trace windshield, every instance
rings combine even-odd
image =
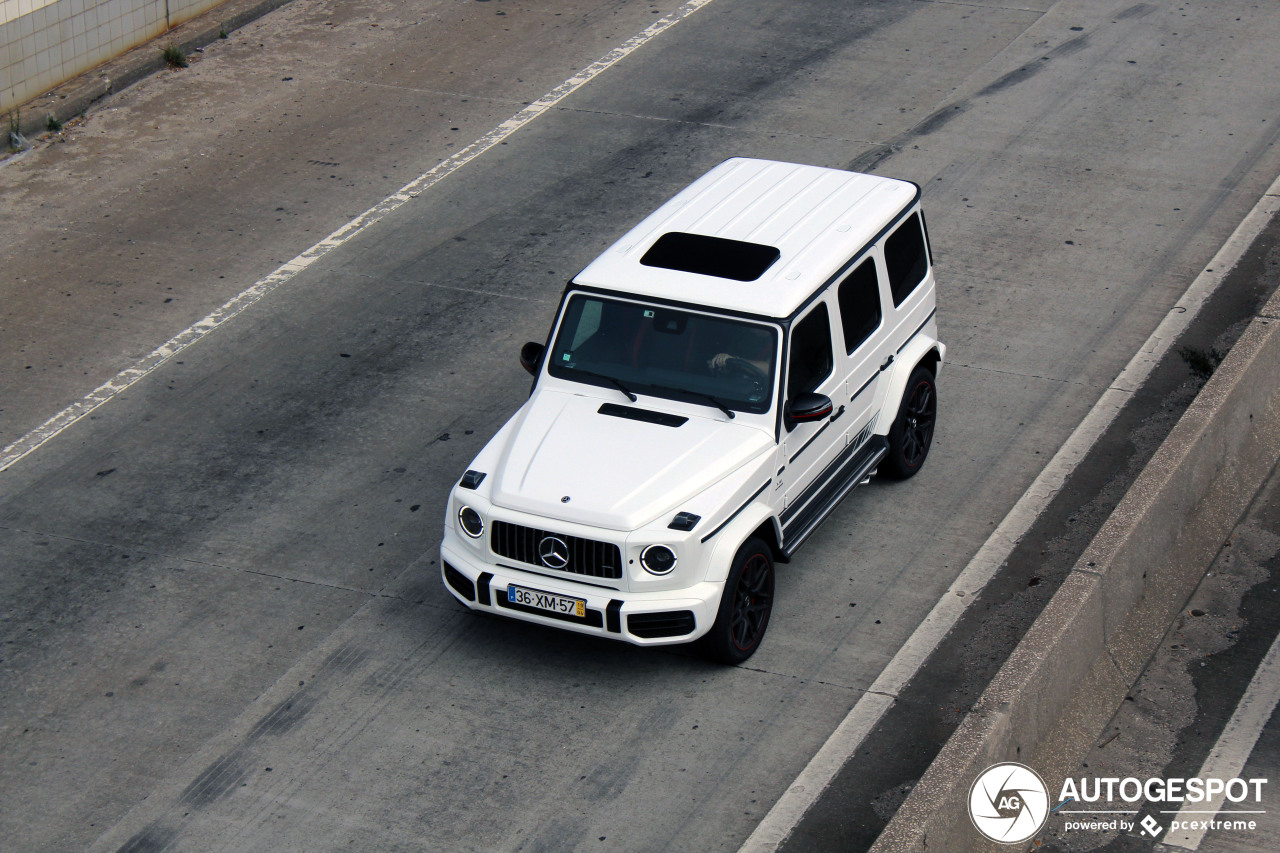
[[[552,349],[548,370],[555,377],[641,393],[762,414],[770,410],[777,345],[777,330],[770,326],[726,317],[575,293],[570,299]]]

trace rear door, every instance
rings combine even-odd
[[[837,360],[843,362],[847,378],[841,399],[834,401],[837,411],[843,406],[848,407],[847,443],[860,446],[872,433],[885,414],[881,412],[883,376],[895,357],[895,348],[888,332],[889,326],[886,322],[877,259],[872,252],[862,260],[841,280],[836,289],[840,314],[840,325],[843,341],[842,354]]]

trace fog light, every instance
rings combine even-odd
[[[670,573],[674,568],[677,561],[676,556],[670,548],[664,545],[650,545],[642,551],[640,559],[645,570],[656,575],[664,575]]]
[[[464,533],[472,538],[478,538],[484,533],[484,523],[482,518],[478,512],[468,506],[463,506],[458,513],[458,517],[460,525]]]

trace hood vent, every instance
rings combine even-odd
[[[607,403],[601,405],[597,411],[600,414],[670,427],[680,427],[688,421],[687,417],[614,404]]]

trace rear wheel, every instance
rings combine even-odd
[[[918,472],[923,465],[930,449],[936,420],[937,397],[933,374],[926,367],[916,366],[909,379],[898,414],[888,434],[889,446],[888,453],[880,466],[880,472],[896,479],[906,479]]]
[[[721,663],[735,665],[746,661],[758,648],[766,631],[772,607],[774,592],[774,568],[771,550],[766,543],[756,538],[748,539],[738,550],[727,578],[714,625],[702,641],[702,649],[707,657]]]

